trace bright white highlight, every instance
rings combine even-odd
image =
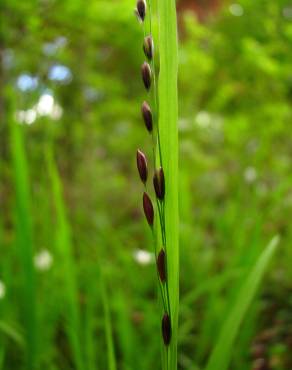
[[[154,257],[153,253],[151,253],[145,250],[139,249],[138,249],[134,251],[133,256],[135,260],[138,264],[144,265],[148,265],[154,261]]]
[[[244,10],[242,6],[240,4],[234,3],[235,4],[231,4],[229,8],[230,13],[234,16],[237,16],[238,17],[243,15],[244,14]]]
[[[16,112],[16,118],[19,123],[26,124],[30,125],[34,123],[38,117],[47,116],[54,120],[57,120],[61,118],[63,111],[60,105],[56,103],[54,97],[48,93],[43,93],[40,97],[36,105],[31,108],[27,110],[20,110]]]
[[[50,269],[53,263],[53,258],[49,251],[45,249],[44,249],[39,252],[39,253],[35,255],[34,260],[34,264],[36,269],[40,271],[46,271]]]

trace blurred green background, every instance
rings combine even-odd
[[[25,0],[0,0],[0,356],[0,369],[93,370],[149,370],[160,368],[160,314],[157,303],[155,272],[150,235],[141,210],[141,185],[136,172],[135,155],[137,147],[147,151],[149,143],[140,115],[140,103],[145,98],[140,76],[142,30],[133,14],[135,0]],[[214,0],[178,0],[179,43],[180,233],[180,281],[181,297],[179,333],[179,369],[192,370],[203,369],[223,320],[241,281],[262,250],[274,235],[281,235],[280,247],[258,296],[242,325],[233,354],[231,370],[292,370],[292,270],[291,227],[292,209],[292,140],[291,129],[292,107],[292,3],[287,0],[241,0],[237,2]]]

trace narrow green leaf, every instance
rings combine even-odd
[[[83,358],[83,354],[81,340],[81,317],[78,294],[78,286],[76,277],[75,264],[72,248],[71,234],[70,225],[67,216],[66,209],[63,198],[63,192],[61,180],[54,160],[52,148],[51,147],[47,149],[46,156],[48,171],[50,179],[56,215],[56,246],[60,258],[59,262],[62,267],[64,283],[64,294],[68,311],[66,318],[67,320],[67,333],[71,347],[76,368],[76,369],[81,370],[85,369]]]
[[[36,336],[37,331],[36,326],[36,295],[35,272],[33,262],[33,243],[32,220],[30,206],[30,200],[29,179],[27,158],[24,144],[22,127],[15,122],[11,114],[10,121],[10,139],[14,182],[15,202],[16,244],[19,254],[21,264],[23,280],[22,291],[22,317],[25,330],[26,352],[26,368],[30,370],[34,369],[36,365],[36,345],[37,341]]]
[[[3,366],[5,358],[5,350],[3,346],[1,346],[0,349],[0,370],[4,369],[3,368]]]
[[[173,370],[177,369],[177,336],[179,297],[179,252],[178,229],[179,224],[178,209],[178,129],[177,125],[178,117],[178,99],[177,92],[178,54],[177,31],[176,8],[175,0],[164,0],[158,2],[159,47],[160,53],[160,66],[158,86],[159,108],[159,128],[162,159],[162,164],[164,169],[166,194],[165,199],[165,218],[166,232],[167,254],[167,264],[169,291],[171,320],[172,326],[172,337],[167,357],[168,365],[165,367],[169,370]]]
[[[23,337],[16,328],[15,328],[9,324],[4,321],[0,321],[0,332],[1,332],[11,339],[22,348],[26,345],[25,344]]]
[[[108,366],[108,370],[116,370],[117,368],[116,364],[114,344],[113,340],[112,325],[110,310],[109,302],[108,297],[106,285],[104,278],[104,274],[102,270],[100,273],[100,289],[102,302],[104,313],[104,320],[105,332],[107,351]]]
[[[279,242],[279,237],[275,236],[270,242],[260,256],[254,267],[248,275],[241,288],[235,301],[233,306],[227,315],[221,330],[218,341],[210,357],[206,370],[227,370],[230,362],[231,354],[233,345],[244,317],[254,298],[258,290],[260,284],[267,269],[269,263],[274,253]]]

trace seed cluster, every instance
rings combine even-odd
[[[152,101],[154,108],[154,113],[148,101],[142,102],[141,112],[146,128],[152,139],[154,172],[153,179],[153,185],[156,198],[156,205],[155,209],[147,190],[148,168],[148,162],[145,154],[138,148],[136,156],[137,162],[137,166],[140,178],[145,188],[143,195],[143,208],[146,219],[152,231],[154,239],[156,263],[158,280],[164,311],[162,319],[161,328],[164,345],[168,347],[171,341],[171,321],[167,269],[167,248],[165,226],[165,179],[163,167],[163,162],[161,153],[159,131],[157,115],[157,94],[155,78],[154,44],[152,35],[151,16],[151,0],[138,0],[136,6],[135,13],[138,19],[144,27],[144,35],[145,35],[145,21],[149,8],[150,34],[145,36],[143,42],[143,51],[147,60],[142,63],[141,70],[141,75],[144,86],[147,92],[152,95]],[[158,228],[160,228],[160,232],[155,235],[154,220]],[[157,235],[161,235],[162,247],[159,247],[160,243],[160,236]],[[156,158],[156,152],[160,155]],[[159,165],[155,164],[157,159]],[[158,216],[156,221],[155,215]]]

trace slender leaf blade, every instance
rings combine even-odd
[[[159,129],[162,159],[162,164],[164,169],[165,177],[166,194],[165,199],[165,219],[167,251],[167,264],[169,291],[170,308],[172,327],[172,337],[170,345],[169,354],[167,357],[168,364],[167,369],[172,370],[177,369],[177,335],[178,319],[179,297],[179,247],[178,226],[179,222],[178,209],[178,128],[177,124],[178,118],[178,101],[177,84],[178,62],[177,24],[176,13],[176,5],[175,0],[158,1],[159,46],[160,54],[160,66],[158,86],[159,108]]]
[[[216,345],[210,357],[206,370],[227,370],[230,361],[233,344],[239,331],[240,326],[248,309],[250,306],[258,290],[260,284],[267,269],[269,263],[273,256],[279,241],[279,237],[275,236],[264,250],[250,273],[249,273],[240,290],[234,304],[226,318],[221,331]]]
[[[36,308],[36,292],[35,271],[33,263],[33,255],[34,251],[33,240],[33,223],[31,209],[29,177],[28,165],[25,147],[24,143],[23,130],[15,121],[11,115],[10,128],[10,139],[12,163],[14,183],[15,201],[16,244],[21,262],[22,273],[23,277],[22,294],[22,319],[25,329],[26,353],[26,369],[33,370],[36,366],[37,327]]]

